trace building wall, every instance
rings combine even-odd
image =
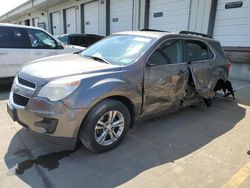
[[[47,31],[51,32],[50,14],[59,11],[60,13],[60,19],[63,24],[64,23],[63,14],[63,10],[72,7],[76,7],[77,32],[79,33],[82,31],[81,26],[81,4],[88,3],[94,0],[80,0],[78,1],[74,0],[70,0],[72,1],[67,1],[54,6],[42,11],[33,12],[31,13],[27,12],[27,14],[23,16],[20,16],[16,19],[11,19],[11,23],[19,24],[20,21],[24,24],[23,20],[30,19],[30,23],[32,23],[32,18],[37,17],[39,18],[39,22],[45,22]],[[187,29],[199,32],[207,32],[210,6],[212,0],[190,0],[190,14],[188,21],[188,27]],[[142,28],[148,27],[149,8],[149,4],[150,0],[134,0],[132,14],[133,14],[132,29],[135,30],[144,29]],[[109,33],[107,28],[109,24],[106,24],[109,22],[107,14],[109,14],[107,7],[111,0],[99,0],[99,34],[104,35]],[[176,3],[186,1],[188,2],[189,0],[176,0],[171,3]],[[64,25],[62,24],[60,30],[64,32]],[[198,14],[203,16],[197,17]],[[43,15],[40,14],[43,13]]]
[[[234,8],[225,8],[226,4],[227,3],[232,2],[234,1],[228,0],[218,0],[217,8],[214,27],[214,38],[219,40],[223,46],[227,46],[233,47],[231,46],[239,47],[237,46],[245,47],[249,47],[250,45],[250,0],[246,0],[242,1],[242,7]]]
[[[43,23],[45,24],[45,28],[47,31],[49,27],[48,26],[48,19],[47,12],[45,11],[38,11],[40,12],[36,12],[28,13],[27,15],[20,17],[17,18],[10,21],[12,22],[9,23],[18,24],[21,22],[22,25],[26,24],[23,22],[26,20],[30,20],[30,24],[32,27],[32,19],[34,18],[38,18],[39,22],[38,20],[39,23]]]

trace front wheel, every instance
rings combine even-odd
[[[119,145],[125,136],[127,132],[128,128],[130,124],[130,114],[126,106],[121,102],[116,100],[108,99],[99,103],[91,109],[83,123],[80,132],[80,139],[83,144],[90,150],[94,152],[105,152],[110,150]]]

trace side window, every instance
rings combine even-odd
[[[211,44],[215,51],[217,51],[222,57],[226,58],[225,52],[224,51],[221,46],[219,42],[212,42]]]
[[[39,30],[29,29],[27,30],[30,41],[30,42],[32,48],[43,49],[55,49],[57,47],[56,42],[54,39],[44,32]]]
[[[71,36],[70,39],[70,44],[75,45],[81,46],[82,44],[82,37],[80,36]]]
[[[68,36],[61,36],[63,37],[58,37],[58,41],[59,40],[65,44],[69,44],[68,41]]]
[[[149,60],[149,64],[152,65],[162,65],[179,63],[183,62],[183,55],[182,44],[181,40],[169,40],[165,42],[156,49],[150,57]]]
[[[25,48],[26,46],[25,44],[24,33],[22,29],[9,27],[0,27],[0,48]]]
[[[186,41],[186,57],[188,62],[199,61],[213,59],[213,53],[210,49],[205,43],[198,41]]]

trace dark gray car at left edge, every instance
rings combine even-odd
[[[174,33],[151,31],[131,31],[114,34],[96,43],[80,53],[55,56],[38,60],[25,64],[17,74],[14,81],[7,106],[8,111],[13,120],[17,122],[52,142],[67,149],[73,149],[78,139],[90,150],[94,152],[104,152],[114,148],[123,140],[129,128],[133,126],[135,120],[168,112],[175,111],[184,106],[190,106],[201,99],[210,100],[215,96],[214,88],[219,81],[226,81],[228,77],[229,65],[219,42],[205,35],[186,32]]]

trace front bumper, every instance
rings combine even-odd
[[[38,134],[50,143],[64,149],[73,149],[76,143],[80,126],[81,126],[82,121],[87,112],[87,109],[70,109],[60,101],[56,102],[52,102],[45,98],[36,97],[30,98],[26,106],[20,106],[15,104],[13,100],[13,93],[11,91],[9,101],[7,105],[7,110],[11,118],[16,121],[23,126],[29,129]]]

